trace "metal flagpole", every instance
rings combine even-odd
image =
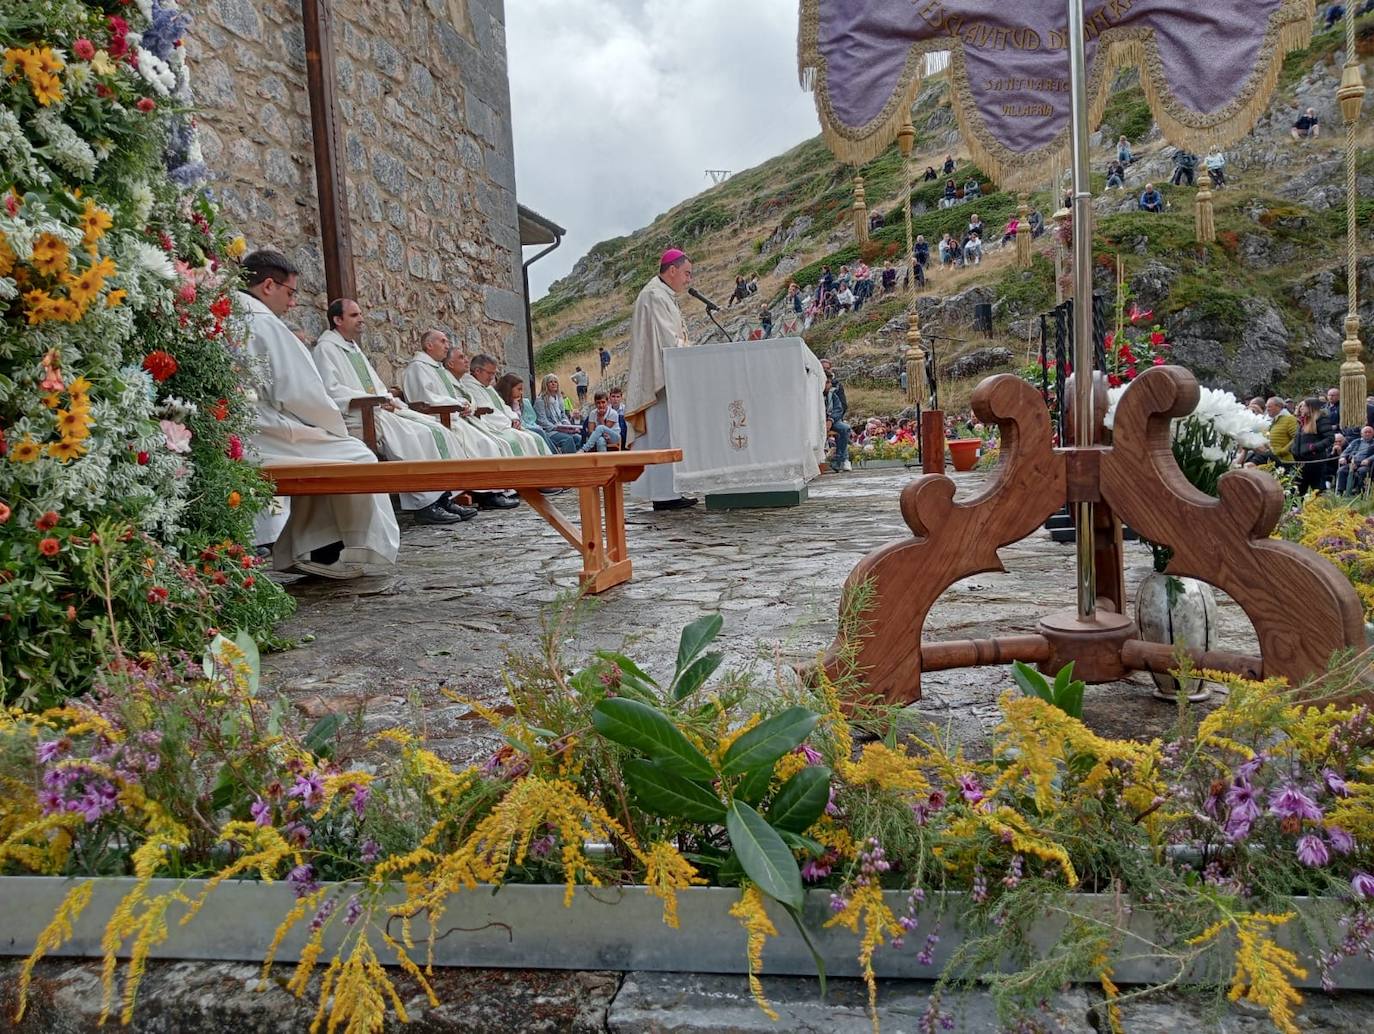
[[[1068,41],[1070,70],[1073,249],[1074,318],[1074,446],[1089,447],[1094,443],[1095,418],[1093,400],[1094,378],[1092,280],[1092,217],[1083,0],[1068,0]],[[1096,574],[1094,564],[1094,507],[1090,501],[1076,503],[1077,573],[1077,604],[1080,618],[1091,618],[1096,608]]]

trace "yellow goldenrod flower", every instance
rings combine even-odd
[[[12,446],[9,452],[10,459],[17,463],[32,463],[39,459],[42,453],[42,447],[27,434],[22,440]]]
[[[75,397],[79,395],[84,396],[90,392],[92,385],[90,381],[83,376],[78,376],[67,385],[67,390],[73,399],[73,405],[75,405]]]
[[[757,974],[762,968],[762,951],[768,937],[777,936],[777,930],[765,910],[762,894],[751,883],[743,889],[740,899],[729,910],[729,914],[740,921],[748,936],[747,951],[749,970],[748,978],[751,994],[759,1008],[775,1022],[780,1016],[764,996],[761,982]]]

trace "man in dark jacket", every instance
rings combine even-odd
[[[1338,494],[1358,495],[1362,493],[1374,463],[1374,426],[1366,425],[1361,431],[1360,438],[1346,447],[1338,461],[1336,488]]]
[[[831,373],[827,369],[823,397],[823,401],[826,419],[835,435],[836,443],[833,470],[849,472],[852,468],[848,455],[851,426],[843,419],[848,407],[843,394],[843,388],[835,382]],[[828,361],[823,361],[823,367],[828,366]]]
[[[1195,172],[1199,161],[1195,154],[1180,148],[1175,151],[1172,158],[1175,169],[1171,182],[1176,186],[1181,185],[1185,179],[1188,186],[1195,186]]]

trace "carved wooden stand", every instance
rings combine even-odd
[[[1048,414],[1035,388],[1011,374],[983,380],[972,397],[973,412],[985,423],[995,421],[1001,430],[1002,458],[989,489],[965,503],[954,503],[954,481],[941,474],[922,475],[902,490],[900,510],[914,537],[879,548],[857,564],[846,581],[845,597],[866,582],[874,596],[855,633],[856,662],[868,692],[895,703],[919,700],[921,672],[1024,661],[1051,673],[1073,660],[1076,676],[1090,683],[1113,681],[1132,670],[1167,670],[1176,665],[1175,649],[1137,639],[1134,622],[1124,616],[1120,553],[1120,520],[1174,552],[1167,573],[1201,579],[1227,592],[1243,609],[1256,629],[1262,656],[1190,652],[1196,665],[1258,677],[1283,676],[1293,684],[1324,669],[1334,651],[1364,645],[1362,610],[1356,591],[1339,571],[1311,550],[1268,537],[1283,510],[1283,491],[1274,479],[1258,471],[1235,470],[1222,476],[1217,499],[1191,486],[1177,466],[1171,450],[1170,421],[1193,411],[1200,396],[1195,378],[1182,367],[1156,367],[1136,379],[1117,405],[1112,445],[1052,449]],[[1044,617],[1037,633],[938,643],[921,641],[928,610],[951,584],[974,574],[1004,570],[997,549],[1028,536],[1065,503],[1097,503],[1099,592],[1096,612],[1085,620],[1075,608]],[[835,672],[845,631],[824,663]]]

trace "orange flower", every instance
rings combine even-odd
[[[55,538],[48,537],[41,540],[39,544],[39,551],[44,555],[50,557],[56,556],[61,551],[61,544],[59,540]]]
[[[67,271],[70,253],[67,245],[61,239],[50,233],[42,233],[35,242],[32,251],[31,265],[41,273],[51,276]]]
[[[54,511],[46,511],[35,523],[35,527],[41,531],[47,531],[53,529],[58,524],[60,519],[58,514]]]
[[[4,233],[0,231],[0,277],[9,276],[17,262],[17,256],[10,246]]]
[[[91,256],[96,254],[95,244],[113,224],[112,216],[97,205],[94,200],[88,198],[85,203],[85,207],[81,220],[83,231],[83,242]]]
[[[67,387],[68,392],[73,396],[82,395],[86,395],[90,392],[92,385],[90,381],[83,376],[77,376]]]
[[[12,461],[18,463],[31,463],[39,459],[42,453],[42,447],[27,434],[23,439],[12,447],[9,454]]]
[[[228,506],[232,509],[236,509],[240,506],[242,499],[241,494],[237,491],[231,491],[228,496],[227,501]]]
[[[123,289],[115,289],[110,292],[105,299],[105,303],[108,308],[114,308],[121,304],[127,296],[127,292]]]
[[[0,501],[0,524],[6,523],[10,518],[12,511],[8,505],[2,501]]]
[[[56,415],[58,429],[63,437],[75,440],[80,440],[89,436],[89,418],[85,411],[77,409],[72,411],[66,410],[57,410]]]
[[[81,441],[70,438],[65,438],[60,441],[51,443],[46,447],[49,456],[62,462],[79,458],[86,452],[86,447]]]

